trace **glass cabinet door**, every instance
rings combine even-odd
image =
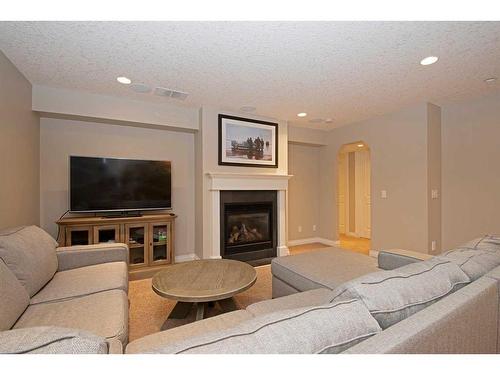
[[[150,264],[157,264],[170,263],[170,250],[169,252],[171,242],[170,235],[170,223],[151,223],[150,226]]]
[[[71,227],[66,229],[66,246],[84,245],[88,245],[92,244],[92,227]]]
[[[147,264],[147,246],[148,242],[147,235],[147,225],[139,225],[127,224],[125,227],[125,240],[129,248],[129,258],[130,266],[133,267],[142,266]]]
[[[94,226],[94,244],[105,243],[115,243],[119,242],[119,225],[108,225],[104,226]]]

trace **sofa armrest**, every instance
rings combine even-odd
[[[109,344],[105,339],[84,331],[60,327],[50,326],[38,326],[36,327],[14,329],[0,332],[0,353],[7,354],[23,354],[27,353],[34,354],[109,354]],[[115,347],[114,350],[119,350]]]
[[[56,252],[58,260],[58,271],[61,271],[88,266],[105,263],[122,261],[128,263],[128,245],[121,243],[101,243],[103,244],[73,246],[67,247],[59,247]]]
[[[417,262],[427,260],[434,256],[427,254],[408,250],[398,249],[388,249],[379,251],[378,258],[378,268],[385,270],[392,270],[403,266],[408,264]]]

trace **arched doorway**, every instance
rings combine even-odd
[[[337,161],[338,180],[337,197],[338,228],[338,237],[340,241],[340,247],[351,250],[368,254],[371,247],[371,158],[369,145],[362,141],[342,145],[339,151]]]

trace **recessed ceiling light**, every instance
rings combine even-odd
[[[362,144],[357,144],[357,147],[361,148],[365,145]]]
[[[433,64],[438,61],[438,57],[436,56],[430,56],[421,60],[420,64],[425,66]]]
[[[328,119],[325,119],[325,123],[332,123],[333,121],[334,120],[330,118],[326,118]]]
[[[245,105],[240,108],[241,111],[246,112],[252,112],[256,110],[256,107],[255,106]]]
[[[307,115],[307,113],[303,112],[299,113],[296,115],[299,117],[306,117]]]
[[[122,76],[118,77],[117,76],[117,81],[123,84],[127,84],[127,85],[131,83],[132,82],[129,78]]]
[[[483,81],[487,83],[492,83],[496,81],[498,79],[495,77],[491,77],[486,79]]]

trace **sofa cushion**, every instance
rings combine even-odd
[[[285,282],[300,291],[303,291],[320,288],[327,288],[332,290],[343,283],[365,274],[373,272],[378,270],[376,259],[365,255],[337,248],[332,247],[324,249],[290,256],[274,258],[271,267],[273,276]]]
[[[500,265],[500,251],[475,249],[471,248],[461,247],[449,251],[440,256],[441,258],[449,260],[457,264],[469,277],[473,281],[481,277],[496,267]]]
[[[238,310],[222,314],[209,318],[197,321],[160,332],[148,335],[133,341],[126,346],[126,353],[133,354],[142,353],[152,351],[162,346],[171,345],[196,336],[201,336],[214,331],[222,331],[235,326],[254,317],[253,315],[244,310]]]
[[[241,323],[233,328],[222,331],[218,331],[171,344],[162,346],[150,351],[154,353],[195,354],[253,354],[292,353],[296,354],[305,353],[338,353],[382,330],[361,301],[351,300],[332,304],[291,310],[286,310],[259,316]]]
[[[126,262],[115,262],[113,263],[106,263],[57,272],[49,283],[32,298],[30,303],[34,304],[67,299],[80,296],[88,295],[103,291],[117,289],[128,292],[128,270]]]
[[[262,315],[287,309],[293,309],[311,306],[323,305],[329,303],[333,296],[331,289],[321,288],[319,289],[315,289],[289,295],[282,297],[255,303],[247,307],[246,310],[255,316],[258,315]]]
[[[34,328],[16,329],[0,332],[0,353],[13,354],[108,354],[108,345],[104,339],[86,332],[82,331],[57,327],[32,327]]]
[[[127,342],[128,330],[128,301],[126,293],[121,290],[112,290],[63,301],[30,305],[14,326],[14,328],[23,328],[39,326],[56,326],[84,330],[92,333],[107,339],[116,338],[125,343]]]
[[[500,251],[500,235],[486,235],[467,242],[459,247],[462,248],[469,248],[479,250]]]
[[[384,329],[408,317],[470,282],[469,277],[453,262],[437,258],[433,258],[429,260],[410,264],[391,271],[381,271],[366,275],[351,281],[341,286],[334,291],[335,296],[333,301],[356,298],[362,300],[380,326]]]
[[[29,305],[29,296],[25,288],[21,285],[19,281],[1,259],[0,261],[0,296],[1,300],[0,307],[0,331],[10,329]]]
[[[58,266],[56,252],[57,242],[48,234],[40,228],[35,226],[28,226],[8,230],[0,233],[0,257],[11,270],[26,289],[30,297],[36,294],[53,276],[57,270]]]
[[[385,270],[392,270],[412,263],[419,262],[423,260],[427,260],[432,258],[432,255],[407,250],[403,249],[389,249],[385,250],[380,250],[378,256],[378,268]]]

